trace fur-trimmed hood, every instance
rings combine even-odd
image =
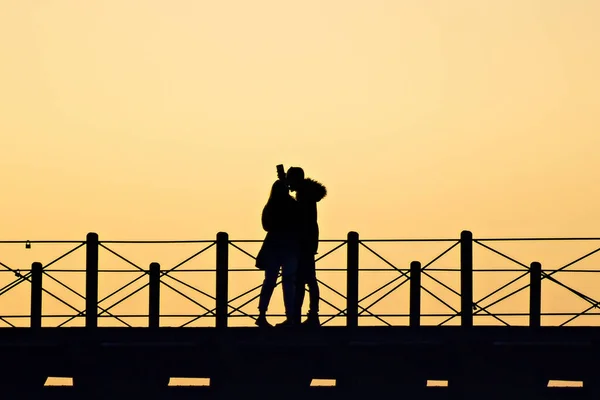
[[[304,181],[302,190],[298,194],[300,201],[304,200],[305,201],[318,202],[324,198],[327,194],[327,190],[325,186],[319,182],[310,178],[306,178]]]

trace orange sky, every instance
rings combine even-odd
[[[88,231],[97,231],[103,239],[211,239],[221,229],[234,238],[263,238],[259,217],[278,163],[303,166],[307,174],[325,183],[330,193],[319,207],[322,238],[344,238],[349,229],[359,231],[362,237],[457,237],[464,228],[479,236],[598,236],[600,191],[595,188],[600,164],[595,153],[599,145],[600,31],[597,27],[600,3],[594,0],[497,2],[461,1],[306,1],[299,4],[277,1],[170,2],[156,1],[83,2],[72,0],[45,2],[23,0],[0,4],[0,150],[0,174],[3,186],[1,239],[83,239]],[[527,263],[542,256],[526,252]]]

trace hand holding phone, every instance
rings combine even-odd
[[[286,175],[285,173],[284,166],[281,164],[280,164],[276,166],[277,170],[277,173],[278,179],[283,180],[285,180]]]

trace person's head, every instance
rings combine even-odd
[[[300,185],[304,180],[305,177],[303,169],[299,167],[290,167],[287,172],[286,176],[286,180],[290,190],[296,192]]]
[[[276,180],[272,186],[271,193],[270,192],[269,202],[274,202],[272,201],[278,202],[286,199],[289,195],[289,191],[285,181],[281,180]]]

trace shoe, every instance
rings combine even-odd
[[[271,328],[272,326],[267,320],[265,316],[259,316],[255,322],[255,326],[256,325],[261,328]]]
[[[276,323],[276,327],[292,327],[296,325],[296,324],[293,320],[289,319],[287,319],[281,323],[277,324]]]
[[[304,327],[318,327],[322,326],[320,324],[319,315],[315,313],[311,314],[309,313],[306,320],[300,324]]]

